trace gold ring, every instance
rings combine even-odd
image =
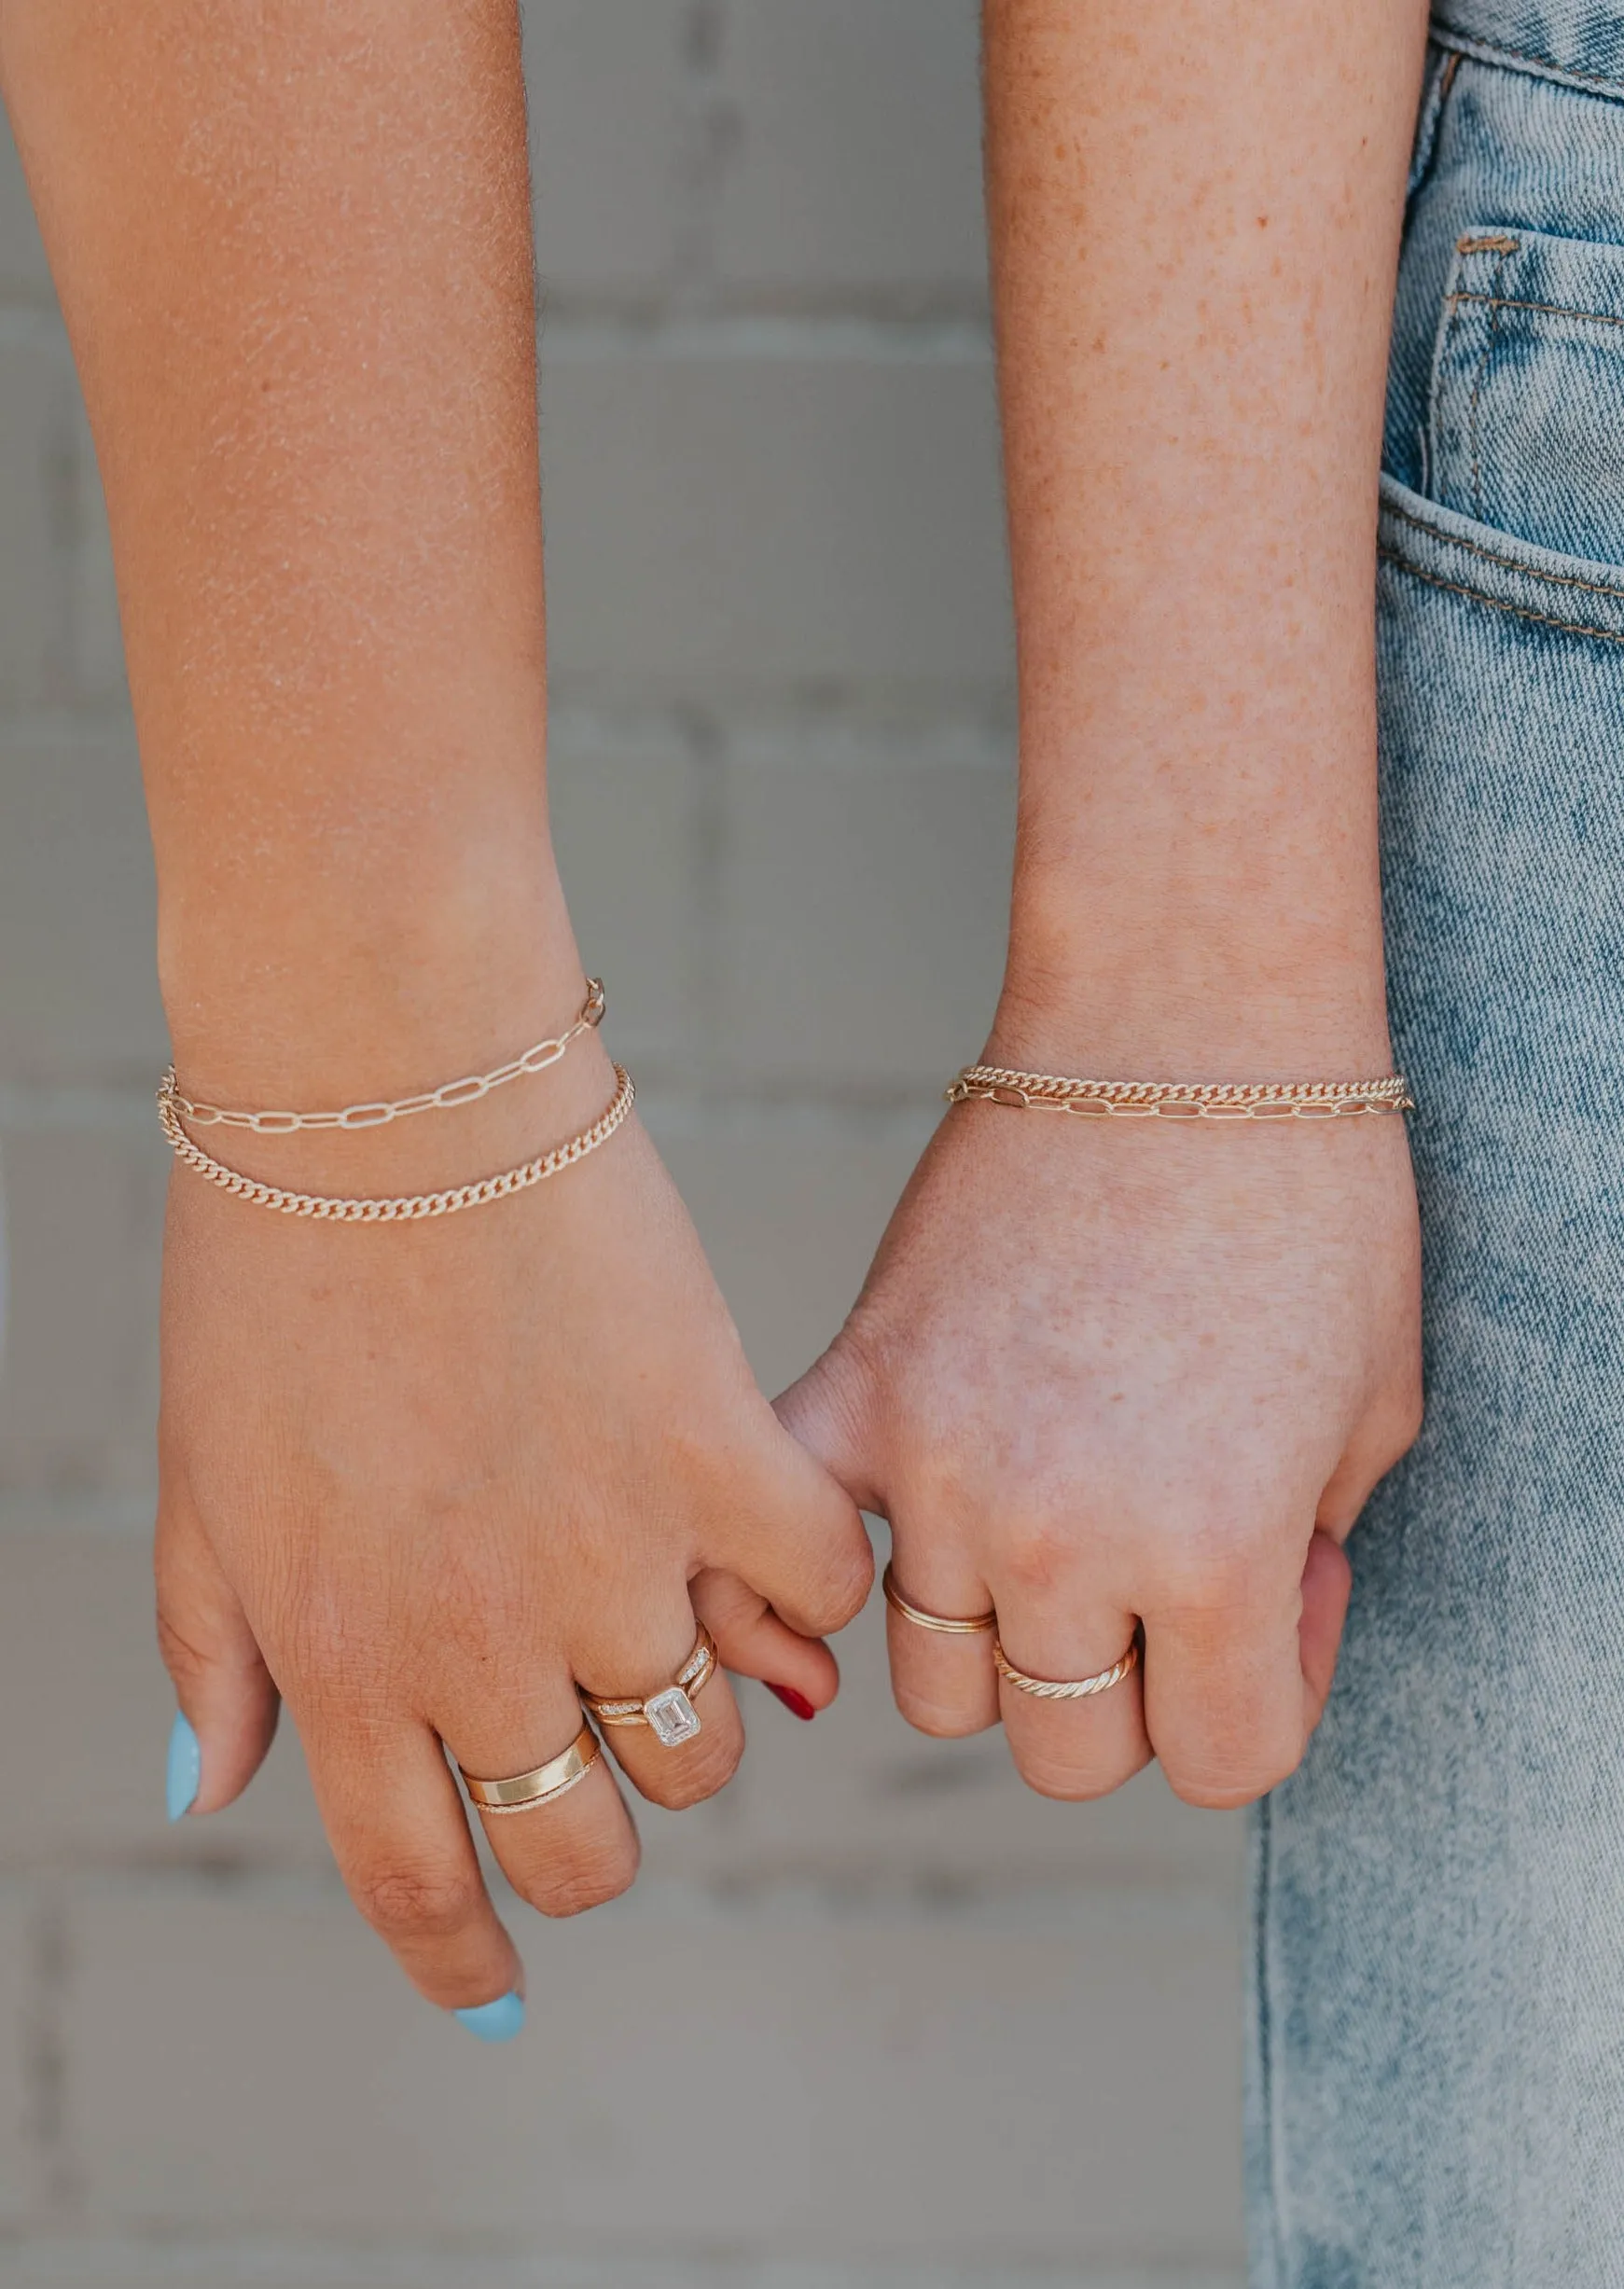
[[[717,1666],[716,1647],[709,1631],[701,1622],[693,1649],[669,1686],[645,1699],[600,1697],[581,1689],[580,1697],[588,1711],[604,1727],[647,1726],[665,1747],[679,1746],[701,1731],[701,1720],[693,1706],[693,1699],[709,1680]]]
[[[585,1777],[600,1755],[600,1743],[590,1726],[585,1723],[573,1742],[563,1752],[529,1771],[507,1779],[486,1780],[476,1778],[458,1766],[471,1801],[484,1813],[512,1813],[528,1810],[568,1793]]]
[[[1078,1680],[1060,1681],[1040,1679],[1016,1669],[1008,1660],[998,1639],[994,1636],[993,1656],[998,1673],[1017,1689],[1040,1699],[1055,1701],[1082,1699],[1108,1691],[1131,1673],[1140,1659],[1140,1639],[1137,1630],[1122,1657],[1109,1668]]]
[[[991,1612],[975,1617],[960,1618],[939,1616],[914,1606],[903,1597],[895,1584],[892,1565],[888,1563],[883,1573],[881,1587],[886,1602],[907,1621],[925,1630],[949,1635],[974,1635],[995,1630],[996,1616]]]

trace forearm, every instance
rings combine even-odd
[[[515,11],[506,1],[370,0],[336,11],[309,0],[229,10],[186,0],[154,12],[91,0],[2,0],[0,72],[45,230],[87,397],[105,488],[158,864],[161,971],[178,1059],[208,1089],[327,1103],[468,1069],[561,1016],[575,966],[548,841],[543,773],[545,675],[526,147]]]
[[[1095,1068],[1225,1078],[1353,1070],[1386,1054],[1376,837],[1373,615],[1374,520],[1388,322],[1426,14],[1417,0],[1242,0],[1193,9],[1169,0],[986,0],[988,174],[1020,666],[1020,815],[1008,987],[997,1038],[1009,1052],[1090,1060]]]

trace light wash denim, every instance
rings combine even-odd
[[[1257,2289],[1599,2289],[1624,2282],[1624,15],[1617,0],[1451,0],[1436,18],[1397,297],[1378,572],[1384,873],[1395,1047],[1421,1103],[1411,1127],[1424,1227],[1426,1428],[1354,1533],[1353,1608],[1333,1701],[1303,1769],[1256,1816],[1248,2171]]]

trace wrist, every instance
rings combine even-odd
[[[1018,888],[1006,978],[987,1052],[990,1061],[1093,1077],[1228,1081],[1375,1077],[1391,1070],[1380,920],[1375,909],[1298,919],[1220,909],[1203,911],[1199,900],[1184,900],[1148,915],[1103,896],[1082,917],[1075,896],[1059,914]]]
[[[224,1103],[314,1106],[402,1094],[496,1063],[572,1020],[584,993],[584,975],[546,840],[527,850],[517,840],[507,849],[438,850],[422,866],[392,865],[373,881],[359,867],[346,881],[329,867],[307,868],[282,896],[273,880],[255,882],[252,895],[233,899],[228,884],[166,884],[160,900],[160,974],[176,1067],[188,1092]]]
[[[603,1116],[616,1091],[616,1072],[595,1027],[602,1009],[570,948],[552,963],[534,931],[506,945],[499,927],[479,941],[421,934],[401,950],[406,963],[422,964],[429,945],[446,958],[436,969],[433,996],[401,992],[397,971],[382,993],[346,1000],[344,1023],[316,1016],[314,1039],[296,1038],[285,995],[263,1027],[246,1029],[229,1054],[215,1046],[211,1067],[175,1056],[182,1094],[201,1102],[177,1106],[184,1136],[235,1173],[298,1192],[371,1199],[444,1190],[510,1170],[587,1129]],[[350,1105],[366,1110],[357,1126],[277,1125],[263,1130],[215,1119],[207,1108],[222,1099],[235,1111],[335,1115]],[[189,1077],[194,1072],[224,1069],[234,1061],[246,1068],[243,1087],[212,1091]],[[423,1105],[422,1098],[444,1089],[451,1102]],[[267,1086],[266,1075],[288,1075],[286,1087]],[[345,1024],[358,1036],[346,1047]]]

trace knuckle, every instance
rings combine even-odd
[[[895,1689],[896,1705],[905,1721],[914,1729],[935,1739],[951,1740],[969,1737],[991,1728],[999,1721],[995,1695],[990,1691],[980,1702],[940,1703],[904,1686]]]
[[[1034,1501],[1028,1505],[1017,1505],[995,1533],[1000,1572],[1015,1588],[1033,1596],[1046,1596],[1064,1587],[1075,1575],[1078,1561],[1080,1537],[1077,1517],[1057,1510],[1051,1501]]]
[[[553,1867],[521,1886],[522,1894],[540,1913],[561,1921],[576,1916],[625,1894],[635,1880],[639,1854],[633,1846],[621,1849],[611,1847],[579,1852],[569,1862]]]
[[[280,1618],[289,1669],[318,1686],[348,1675],[357,1665],[360,1638],[355,1616],[358,1602],[347,1602],[326,1585],[314,1582],[301,1586],[303,1594],[287,1602],[286,1611]]]
[[[687,1810],[718,1793],[732,1779],[742,1760],[744,1745],[742,1729],[734,1727],[727,1735],[713,1735],[708,1748],[702,1744],[688,1755],[671,1758],[670,1769],[654,1768],[641,1783],[642,1793],[672,1810]]]
[[[1235,1782],[1187,1775],[1176,1777],[1169,1775],[1170,1784],[1177,1798],[1193,1808],[1216,1810],[1241,1810],[1258,1800],[1273,1783],[1269,1782]]]
[[[813,1628],[819,1633],[842,1630],[863,1610],[872,1591],[875,1575],[873,1556],[865,1535],[860,1548],[832,1566],[813,1587],[809,1602]]]
[[[963,1539],[986,1540],[1020,1510],[1022,1491],[1034,1475],[972,1433],[964,1422],[943,1422],[933,1401],[927,1408],[916,1394],[916,1404],[924,1409],[909,1431],[905,1453],[895,1458],[883,1481],[892,1532],[891,1554],[901,1568],[913,1549],[944,1535]],[[899,1388],[895,1404],[907,1417],[908,1393]]]
[[[212,1672],[216,1665],[200,1644],[188,1636],[169,1612],[160,1606],[157,1617],[157,1636],[161,1659],[170,1677],[183,1690]]]
[[[1222,1810],[1241,1809],[1260,1799],[1288,1778],[1300,1763],[1304,1744],[1300,1743],[1268,1756],[1254,1755],[1227,1763],[1189,1766],[1167,1770],[1166,1776],[1174,1794],[1184,1802],[1201,1809]]]
[[[773,1612],[801,1636],[816,1638],[833,1635],[845,1629],[866,1606],[870,1592],[868,1586],[856,1589],[849,1582],[837,1587],[820,1584],[802,1587],[792,1602],[784,1597],[774,1598]]]
[[[1260,1573],[1267,1563],[1270,1544],[1255,1520],[1237,1525],[1209,1519],[1184,1531],[1173,1531],[1167,1539],[1159,1567],[1163,1602],[1172,1608],[1213,1612],[1248,1608],[1256,1602]]]
[[[689,1587],[698,1616],[719,1640],[746,1632],[756,1625],[767,1609],[767,1599],[737,1573],[719,1567],[707,1567]]]
[[[1390,1458],[1389,1466],[1409,1451],[1420,1436],[1423,1424],[1425,1409],[1423,1392],[1419,1382],[1395,1399],[1386,1411],[1382,1424],[1383,1445]]]
[[[1099,1799],[1115,1792],[1140,1768],[1141,1759],[1127,1765],[1108,1767],[1073,1761],[1023,1750],[1015,1754],[1016,1767],[1026,1785],[1039,1795],[1054,1800],[1080,1802]]]
[[[454,1937],[479,1916],[484,1890],[476,1872],[436,1867],[400,1858],[356,1869],[349,1882],[350,1894],[366,1921],[384,1938],[435,1939]]]

